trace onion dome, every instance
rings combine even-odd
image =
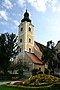
[[[27,9],[25,13],[24,12],[24,17],[21,21],[21,22],[28,21],[26,22],[31,22],[31,20],[29,18],[29,12],[28,14]]]

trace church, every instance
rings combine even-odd
[[[41,59],[41,58],[43,51],[46,47],[47,46],[45,46],[42,44],[41,44],[38,42],[34,40],[34,25],[32,23],[31,19],[29,18],[29,14],[27,10],[26,10],[24,14],[24,16],[20,23],[18,27],[18,44],[19,48],[17,57],[16,58],[15,62],[19,62],[17,61],[22,60],[23,65],[25,62],[26,62],[28,66],[28,70],[31,71],[33,69],[37,69],[41,68],[41,69],[44,73],[45,68],[49,67],[48,66],[47,64],[44,65]],[[59,50],[59,54],[60,52],[60,40],[59,43],[58,42],[56,46],[54,47]]]
[[[29,72],[30,71],[33,69],[37,69],[41,68],[42,71],[44,71],[45,65],[43,65],[43,63],[41,59],[43,48],[44,50],[45,46],[41,44],[34,40],[34,24],[33,26],[32,22],[29,17],[29,12],[28,14],[27,9],[24,14],[24,16],[22,20],[21,21],[21,22],[18,27],[18,42],[19,48],[18,53],[17,60],[22,60],[23,65],[25,61],[26,62],[29,68]]]

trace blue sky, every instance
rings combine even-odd
[[[12,32],[18,35],[18,26],[21,21],[21,20],[23,17],[23,15],[26,9],[28,10],[30,17],[31,21],[32,19],[32,23],[34,26],[34,39],[40,43],[44,44],[45,46],[47,42],[48,41],[52,40],[56,44],[58,40],[59,42],[60,38],[60,0],[0,0],[0,35],[1,33],[5,33],[7,32],[12,33]]]

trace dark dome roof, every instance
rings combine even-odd
[[[27,9],[25,13],[24,12],[24,17],[21,21],[21,22],[28,21],[26,22],[31,22],[31,20],[29,18],[29,12],[28,14]]]
[[[28,17],[29,19],[29,12],[28,14],[27,9],[25,13],[24,12],[24,17],[27,18]]]

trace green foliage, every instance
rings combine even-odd
[[[49,72],[47,68],[46,67],[44,73],[47,74],[49,74]]]
[[[23,75],[23,65],[21,60],[20,59],[18,63],[17,64],[17,68],[20,79]]]
[[[10,67],[9,65],[8,70],[12,71],[12,75],[15,69],[16,70],[17,65],[13,63],[13,62],[12,60]]]
[[[21,90],[17,87],[10,87],[4,86],[0,86],[0,90]]]
[[[16,74],[7,74],[7,76],[4,74],[0,74],[0,81],[3,80],[3,81],[7,80],[11,80],[13,76],[14,77],[18,77],[20,75]]]
[[[0,86],[0,89],[3,90],[60,90],[60,84],[54,84],[54,85],[43,86],[35,87],[30,86],[32,87],[29,86],[19,86],[13,85],[15,86],[11,85],[13,86]]]
[[[28,67],[25,61],[23,65],[21,58],[20,60],[19,58],[17,65],[17,67],[16,67],[18,71],[19,77],[22,78],[23,76],[23,74],[24,70],[28,68]]]
[[[50,41],[48,43],[47,41],[47,46],[43,51],[42,59],[44,63],[48,63],[48,69],[53,70],[53,74],[54,72],[55,67],[56,69],[57,64],[57,60],[55,60],[56,50],[54,48],[54,42]]]
[[[6,74],[9,66],[10,64],[10,60],[14,57],[15,57],[16,54],[17,56],[17,48],[18,50],[17,41],[16,43],[17,38],[15,34],[11,33],[13,34],[4,33],[6,34],[1,34],[0,37],[0,67],[4,72]]]
[[[34,69],[31,71],[33,76],[39,74],[43,74],[43,73],[39,67],[39,71],[38,69]]]
[[[45,63],[50,61],[51,60],[52,60],[53,55],[51,50],[49,48],[45,48],[43,52],[42,59],[44,62]]]
[[[38,69],[34,69],[30,72],[32,72],[32,75],[36,75],[38,73]]]

